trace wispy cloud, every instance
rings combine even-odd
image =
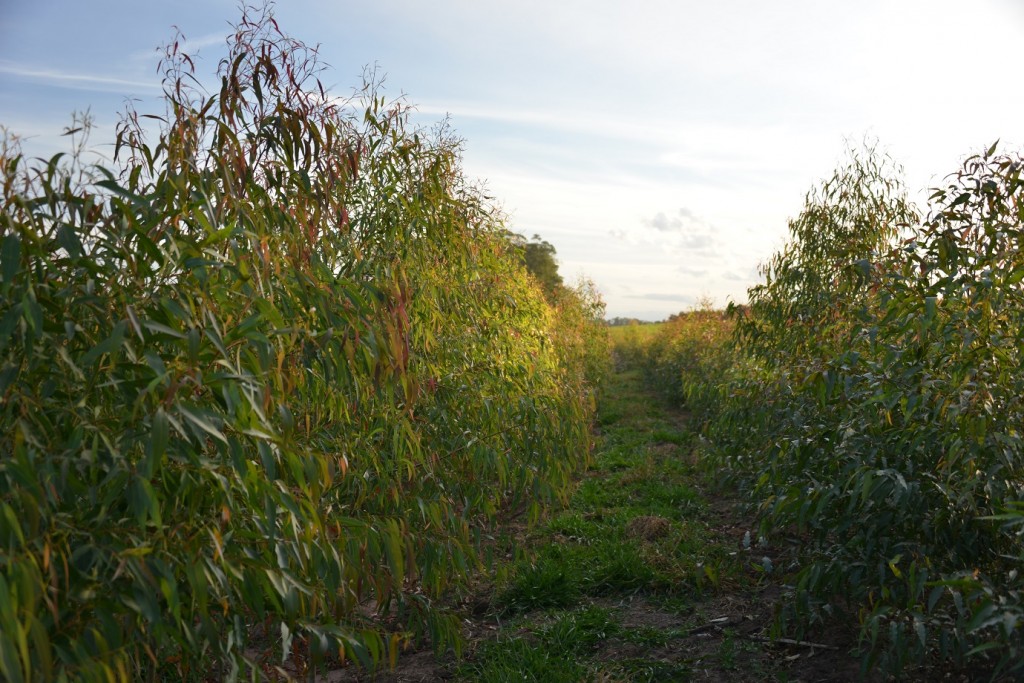
[[[684,174],[687,182],[708,185],[775,186],[771,183],[793,174],[808,182],[797,168],[831,163],[836,145],[834,132],[820,130],[814,126],[796,127],[787,122],[774,120],[737,122],[719,121],[709,114],[696,111],[686,117],[635,116],[628,113],[598,112],[585,107],[569,108],[527,103],[510,106],[496,106],[465,101],[459,102],[413,101],[413,110],[425,118],[449,117],[457,129],[477,123],[487,126],[481,133],[500,128],[516,149],[505,152],[508,157],[521,156],[529,140],[544,139],[544,146],[534,151],[544,155],[554,148],[583,150],[580,155],[590,154],[588,165],[592,167],[610,158],[621,158],[620,168],[630,168],[643,173]],[[551,133],[559,136],[559,143],[549,142]]]
[[[677,302],[689,303],[694,301],[694,297],[690,295],[655,293],[645,293],[647,294],[628,295],[628,298],[654,301]]]
[[[59,87],[124,94],[126,89],[137,90],[156,91],[160,89],[160,84],[156,81],[140,81],[92,74],[74,73],[53,69],[28,66],[4,61],[0,61],[0,73]]]
[[[681,266],[676,269],[679,273],[685,276],[695,278],[708,276],[710,271],[707,268],[698,266]]]
[[[680,218],[675,216],[671,217],[666,216],[663,212],[659,212],[653,219],[645,219],[644,223],[650,227],[662,232],[673,232],[682,230],[683,224]]]
[[[450,116],[458,123],[458,119],[474,119],[498,124],[546,128],[550,130],[656,144],[678,140],[682,134],[678,122],[627,119],[610,116],[595,116],[590,111],[543,108],[492,106],[481,105],[470,102],[454,102],[445,105],[429,102],[416,102],[414,108],[420,114],[439,117]],[[684,136],[689,137],[689,131]]]
[[[643,224],[661,233],[667,233],[676,236],[673,241],[673,245],[679,249],[688,252],[698,251],[708,255],[713,254],[718,241],[715,236],[716,230],[714,226],[699,217],[690,209],[683,207],[671,215],[667,215],[663,212],[659,212],[652,218],[642,220]]]
[[[226,45],[226,35],[227,31],[223,32],[213,32],[195,37],[186,37],[184,43],[188,49],[200,49],[217,45],[222,46]]]
[[[226,47],[227,28],[225,31],[209,33],[195,37],[186,37],[180,41],[183,50],[194,57],[201,49],[217,46]],[[132,53],[129,58],[134,62],[155,63],[163,49],[163,45],[144,50],[138,50]]]
[[[755,283],[760,281],[760,274],[757,268],[748,268],[742,271],[727,271],[722,273],[721,277],[726,280],[734,282],[740,282]]]

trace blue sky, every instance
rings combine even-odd
[[[406,95],[424,126],[446,115],[464,143],[466,174],[482,181],[510,215],[510,228],[527,235],[538,233],[556,247],[564,276],[591,276],[606,297],[609,315],[658,319],[693,306],[700,296],[741,302],[757,279],[757,268],[786,238],[786,221],[800,211],[805,193],[834,169],[849,141],[874,136],[906,170],[907,183],[918,195],[956,169],[961,158],[1001,139],[1004,150],[1024,146],[1024,89],[1019,87],[1020,45],[1024,43],[1024,0],[871,0],[824,2],[819,0],[589,1],[380,0],[366,2],[293,0],[276,5],[278,24],[292,36],[315,46],[331,69],[323,80],[341,97],[360,84],[364,66],[377,64],[389,96]],[[89,2],[0,0],[0,123],[24,138],[27,153],[46,156],[65,148],[59,135],[74,111],[89,108],[98,126],[91,141],[99,153],[109,153],[113,127],[128,97],[140,111],[158,111],[157,47],[170,39],[177,25],[200,56],[198,72],[212,76],[239,6],[224,0],[93,0]]]

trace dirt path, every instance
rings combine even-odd
[[[507,558],[460,608],[469,638],[467,658],[438,661],[428,652],[406,652],[396,670],[374,676],[349,671],[335,671],[323,681],[420,681],[449,680],[573,682],[580,681],[850,681],[859,679],[859,660],[849,653],[855,642],[855,630],[834,624],[802,642],[771,637],[776,606],[785,598],[786,550],[761,544],[740,500],[713,489],[699,466],[699,439],[690,429],[685,415],[645,389],[635,371],[616,372],[602,399],[595,462],[578,487],[568,508],[532,530],[506,529],[495,545]]]

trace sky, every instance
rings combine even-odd
[[[924,209],[927,188],[937,186],[968,156],[999,140],[1003,151],[1020,151],[1024,143],[1024,90],[1019,84],[1024,27],[1024,0],[775,0],[513,0],[333,0],[288,0],[274,6],[278,24],[288,34],[318,49],[330,70],[321,78],[336,96],[350,96],[368,66],[385,76],[384,93],[416,105],[415,123],[427,126],[445,117],[464,144],[464,173],[481,182],[509,215],[509,228],[528,236],[537,234],[555,246],[562,274],[569,282],[583,275],[596,283],[612,316],[659,320],[708,298],[718,305],[745,302],[747,288],[759,282],[758,266],[787,240],[787,221],[800,213],[806,194],[834,171],[848,146],[870,138],[904,167],[906,184]],[[237,2],[222,0],[0,0],[0,124],[22,137],[27,155],[47,157],[68,147],[61,134],[74,112],[88,109],[96,122],[91,142],[97,153],[111,155],[114,125],[129,100],[141,111],[161,112],[157,49],[181,30],[187,50],[198,53],[197,74],[211,78],[240,10]]]

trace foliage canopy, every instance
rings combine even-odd
[[[263,677],[286,665],[300,674],[346,658],[369,668],[395,658],[409,642],[426,639],[438,650],[459,646],[458,623],[439,602],[480,566],[482,533],[505,511],[524,506],[532,519],[565,496],[573,474],[588,461],[593,392],[605,352],[593,315],[604,308],[594,290],[568,290],[549,304],[518,262],[499,215],[461,177],[457,142],[448,132],[411,130],[402,103],[388,102],[368,83],[351,102],[331,99],[320,84],[316,53],[282,32],[268,10],[246,9],[218,70],[220,89],[211,96],[197,86],[192,59],[174,41],[163,56],[165,113],[148,119],[129,110],[117,135],[117,168],[84,167],[75,156],[26,161],[10,143],[2,156],[0,263],[0,676],[8,681]],[[146,121],[160,127],[154,144],[147,143]]]
[[[528,240],[521,235],[513,234],[511,238],[521,252],[522,263],[539,284],[547,296],[552,298],[563,285],[563,279],[559,273],[555,247],[551,244],[536,234]]]
[[[707,325],[669,325],[645,350],[654,374],[692,404],[706,420],[711,463],[751,492],[760,512],[762,534],[797,531],[803,540],[793,594],[779,624],[802,633],[827,617],[849,613],[861,621],[866,668],[880,662],[892,674],[934,659],[1019,676],[1024,658],[1024,547],[1020,531],[1024,522],[1024,403],[1022,356],[1024,321],[1024,184],[1020,154],[998,154],[995,146],[967,160],[946,186],[935,190],[923,220],[907,199],[895,167],[872,149],[854,153],[834,176],[809,195],[804,211],[790,225],[791,241],[764,266],[765,282],[750,290],[750,307],[736,310],[734,339],[706,337]]]

